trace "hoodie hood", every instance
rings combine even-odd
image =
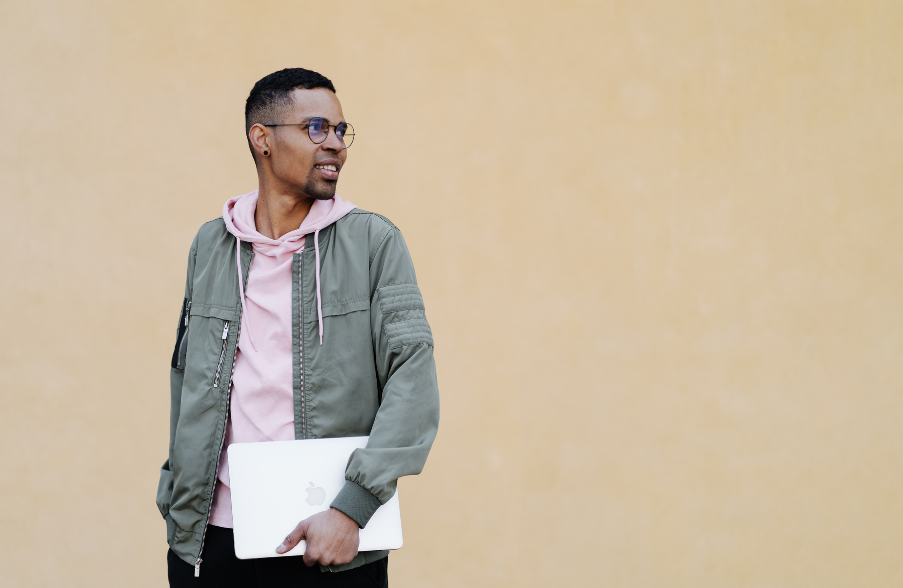
[[[258,198],[258,189],[244,195],[231,198],[224,203],[223,216],[228,232],[236,237],[236,258],[240,292],[243,309],[245,304],[245,291],[240,263],[240,245],[241,241],[272,247],[281,252],[297,252],[304,247],[306,235],[313,234],[316,264],[316,279],[317,309],[320,343],[323,339],[323,329],[322,308],[320,292],[320,261],[318,239],[320,230],[334,223],[357,207],[353,204],[343,200],[337,195],[329,200],[316,200],[299,228],[289,232],[277,239],[271,239],[259,233],[256,228],[255,215]],[[256,350],[248,324],[244,324],[251,344]]]

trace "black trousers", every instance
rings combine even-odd
[[[294,587],[303,588],[312,587],[349,588],[388,588],[386,558],[344,572],[320,572],[320,566],[306,567],[301,556],[241,560],[235,557],[233,530],[210,525],[207,530],[202,556],[202,563],[199,577],[194,578],[194,566],[183,561],[170,550],[167,555],[169,584],[171,588],[265,588],[276,587],[283,588]]]

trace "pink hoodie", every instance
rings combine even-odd
[[[292,358],[292,256],[304,248],[307,234],[314,234],[318,325],[321,344],[323,336],[322,304],[320,298],[320,266],[318,240],[318,232],[343,217],[356,207],[337,196],[331,200],[317,200],[299,228],[276,239],[265,237],[256,230],[255,214],[258,195],[256,191],[230,199],[224,204],[223,217],[228,231],[235,236],[239,253],[241,240],[252,243],[254,253],[245,290],[240,267],[237,263],[242,305],[241,327],[233,372],[229,419],[218,470],[218,476],[209,523],[223,528],[232,526],[229,474],[226,449],[231,443],[288,440],[294,439],[293,404],[293,361],[301,362],[301,357]]]

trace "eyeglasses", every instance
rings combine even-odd
[[[264,124],[265,127],[290,126],[296,126],[307,127],[309,137],[312,142],[316,144],[321,144],[327,139],[330,128],[334,129],[335,134],[343,144],[343,148],[347,149],[352,144],[354,137],[354,130],[351,124],[344,122],[334,125],[329,125],[326,119],[319,117],[315,117],[306,122],[300,123],[270,124]]]

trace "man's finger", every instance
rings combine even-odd
[[[317,563],[320,558],[320,554],[319,551],[311,547],[309,543],[303,557],[304,564],[311,567]]]

